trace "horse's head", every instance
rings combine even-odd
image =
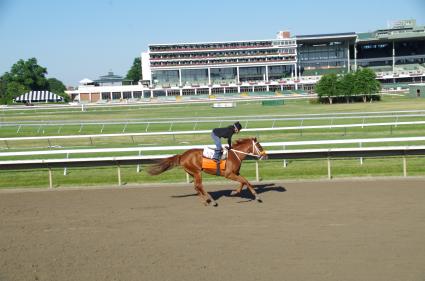
[[[245,138],[247,139],[242,139],[238,140],[234,146],[245,154],[257,157],[261,160],[264,159],[268,159],[267,155],[265,151],[261,145],[257,140],[256,138]]]
[[[253,147],[254,153],[252,153],[258,156],[260,160],[264,160],[268,159],[268,156],[266,152],[261,145],[257,140],[256,138],[252,138]]]

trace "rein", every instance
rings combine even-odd
[[[233,151],[235,155],[238,159],[241,162],[240,158],[237,153],[240,153],[246,155],[253,156],[259,158],[261,158],[265,153],[264,151],[262,152],[261,153],[256,145],[257,143],[252,140],[252,153],[249,153],[238,150],[231,149],[231,151]],[[256,153],[258,154],[255,154]]]

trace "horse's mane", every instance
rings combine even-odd
[[[252,141],[253,138],[243,138],[245,139],[240,139],[236,140],[232,146],[238,146],[243,144],[247,142],[248,141]]]

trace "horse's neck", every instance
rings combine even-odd
[[[236,144],[232,147],[235,149],[241,151],[246,152],[248,153],[251,148],[251,146],[249,142],[245,142],[237,144]]]

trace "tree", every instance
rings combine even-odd
[[[326,74],[321,77],[321,78],[317,84],[315,89],[319,97],[319,99],[322,98],[328,98],[330,104],[332,104],[333,100],[333,98],[338,96],[338,90],[339,88],[338,83],[339,85],[338,76],[335,74]]]
[[[367,97],[375,94],[381,90],[381,86],[380,82],[376,80],[376,73],[371,70],[367,68],[364,68],[357,71],[356,71],[355,75],[355,79],[354,94],[363,96],[363,101],[365,102],[367,101]]]
[[[14,98],[26,92],[33,90],[49,90],[49,84],[45,76],[47,73],[47,69],[39,65],[36,58],[31,58],[26,61],[20,60],[12,66],[10,71],[3,74],[0,78],[0,102],[4,104],[11,103]]]
[[[64,84],[59,80],[55,78],[48,78],[47,81],[49,86],[49,90],[54,93],[63,97],[65,102],[69,101],[69,97],[68,94],[65,93],[66,88]]]
[[[140,80],[142,80],[142,76],[141,59],[140,57],[136,57],[133,62],[133,64],[129,71],[127,72],[126,79],[131,80],[136,83]]]
[[[28,88],[27,88],[23,85],[19,83],[14,81],[10,82],[7,82],[5,78],[6,78],[7,75],[3,75],[0,79],[0,103],[3,104],[10,104],[14,98],[28,91]]]
[[[341,95],[345,97],[347,103],[349,103],[350,97],[352,97],[354,94],[354,90],[356,81],[356,77],[355,74],[351,73],[347,73],[347,74],[341,77],[339,85],[339,89],[338,89]]]
[[[47,69],[37,64],[37,58],[31,58],[26,61],[20,60],[12,66],[10,73],[10,77],[8,82],[16,82],[22,85],[31,90],[45,90],[48,88],[48,84],[47,80],[45,76],[47,73]]]

